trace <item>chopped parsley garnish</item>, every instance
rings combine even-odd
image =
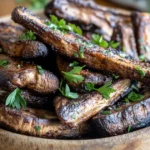
[[[76,119],[76,115],[74,114],[70,117],[72,117],[72,119]]]
[[[74,54],[75,59],[76,58],[80,57],[79,56],[79,55],[76,51]]]
[[[110,80],[109,82],[108,82],[104,85],[101,87],[97,89],[96,89],[99,93],[103,95],[103,97],[106,97],[104,98],[108,99],[110,98],[110,94],[116,91],[114,89],[110,87],[112,83]]]
[[[23,98],[21,94],[23,92],[18,88],[17,88],[7,97],[5,105],[12,108],[17,108],[18,109],[22,108],[26,108],[26,102],[24,98]]]
[[[119,42],[111,41],[110,40],[109,46],[114,49],[118,48],[119,45],[120,47],[120,43]]]
[[[104,40],[102,36],[97,34],[93,34],[92,37],[92,43],[93,43],[100,46],[104,48],[108,48],[109,45],[107,41]]]
[[[82,31],[80,27],[75,25],[76,24],[74,24],[69,23],[68,25],[64,19],[59,20],[56,16],[52,15],[50,15],[50,20],[45,23],[51,28],[55,30],[57,30],[61,31],[65,33],[66,32],[71,31],[80,35],[82,35]]]
[[[0,60],[0,66],[5,67],[8,65],[8,61],[6,60]]]
[[[95,90],[94,84],[90,82],[85,84],[85,88],[87,91],[91,91]]]
[[[133,85],[132,84],[131,88],[138,92],[139,92],[139,90],[137,86]]]
[[[95,88],[93,83],[86,83],[85,85],[85,89],[89,91],[98,91],[104,98],[109,99],[110,98],[110,94],[116,91],[114,89],[110,87],[112,83],[112,81],[107,82],[105,85],[104,85],[99,88]]]
[[[104,40],[102,35],[97,34],[93,34],[92,37],[92,41],[91,42],[95,44],[100,46],[101,47],[106,48],[110,47],[115,49],[121,44],[118,42],[112,41],[108,42],[105,40]]]
[[[84,47],[82,46],[80,46],[79,51],[80,58],[84,58]]]
[[[74,67],[78,66],[79,63],[75,61],[74,62],[69,64],[69,67]]]
[[[63,85],[63,81],[61,81],[59,86],[59,90],[63,96],[68,97],[66,98],[77,99],[79,96],[77,93],[71,92],[69,87],[67,83],[64,88]]]
[[[28,32],[21,34],[23,35],[20,35],[19,39],[22,40],[36,40],[36,38],[35,33],[30,30],[31,31],[26,31]]]
[[[130,92],[126,98],[125,97],[125,101],[128,103],[129,102],[136,102],[142,100],[144,97],[144,95],[142,95],[133,91],[131,92]]]
[[[101,114],[104,115],[110,115],[111,114],[110,111],[102,111]]]
[[[45,71],[41,66],[37,66],[38,72],[42,75]]]
[[[131,126],[129,126],[127,130],[128,134],[131,130]]]
[[[34,128],[36,132],[40,132],[41,128],[40,126],[34,126]]]
[[[80,66],[75,66],[77,67],[74,67],[71,71],[67,72],[62,71],[63,75],[64,73],[64,78],[68,81],[70,82],[79,83],[83,81],[84,79],[84,77],[78,73],[82,72],[80,71],[86,66],[78,67]]]
[[[144,77],[146,73],[139,67],[141,66],[137,66],[136,68],[137,72],[141,75],[142,79]]]
[[[146,60],[146,56],[144,54],[139,56],[139,60],[144,61]]]
[[[118,75],[112,74],[113,79],[118,79],[120,77]]]

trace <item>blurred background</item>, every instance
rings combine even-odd
[[[0,0],[0,16],[2,16],[9,15],[14,7],[21,5],[28,7],[33,10],[35,10],[37,11],[42,9],[50,0]],[[148,11],[150,11],[150,0],[94,0],[96,1],[102,5],[104,5],[109,6],[122,8],[130,10]]]

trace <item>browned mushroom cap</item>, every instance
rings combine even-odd
[[[4,67],[0,66],[0,86],[5,89],[9,88],[10,89],[18,87],[21,88],[27,88],[39,93],[44,94],[49,94],[56,91],[58,87],[59,82],[56,76],[52,73],[48,71],[44,70],[41,71],[43,71],[41,75],[36,65],[23,63],[24,62],[14,60],[5,55],[0,54],[0,61],[6,61],[9,63]]]
[[[21,40],[19,39],[20,35],[26,32],[26,30],[22,27],[18,26],[14,26],[6,23],[0,23],[0,45],[4,51],[6,53],[10,55],[10,56],[23,58],[27,59],[31,58],[44,57],[48,55],[48,48],[42,43],[38,41]]]
[[[85,123],[77,127],[73,128],[69,128],[61,124],[54,113],[47,111],[44,110],[27,108],[28,109],[22,110],[13,109],[3,106],[5,105],[0,105],[0,124],[4,127],[8,129],[10,129],[16,132],[34,136],[36,136],[48,138],[73,138],[81,136],[90,132],[91,128],[87,123]]]

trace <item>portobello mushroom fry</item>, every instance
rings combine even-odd
[[[74,100],[69,100],[69,99],[62,96],[57,96],[54,101],[55,109],[56,113],[58,117],[61,121],[62,123],[72,127],[79,125],[86,121],[103,109],[108,106],[112,105],[113,104],[119,99],[126,94],[127,94],[130,89],[131,82],[129,81],[131,80],[122,80],[118,81],[115,82],[112,86],[112,88],[117,91],[116,92],[112,93],[111,92],[110,99],[105,99],[102,95],[97,92],[90,92],[85,94],[81,94],[78,99]]]
[[[0,68],[0,87],[5,90],[11,89],[10,90],[17,88],[26,88],[41,94],[43,95],[53,93],[58,89],[58,85],[59,83],[58,79],[54,74],[50,72],[45,70],[41,70],[41,72],[39,72],[38,66],[37,66],[33,64],[23,63],[25,62],[15,60],[5,55],[1,54],[0,55],[0,59],[1,63]],[[2,63],[6,63],[2,65]]]
[[[121,10],[117,10],[112,8],[101,6],[93,1],[94,0],[73,0],[75,1],[69,0],[62,0],[64,1],[57,0],[53,0],[46,6],[45,10],[45,14],[46,14],[48,18],[52,13],[52,15],[56,15],[57,17],[62,18],[68,21],[68,22],[72,22],[79,25],[82,29],[84,31],[85,35],[91,33],[98,33],[104,36],[105,39],[109,41],[111,38],[111,34],[112,36],[113,29],[118,21],[130,22],[130,13],[129,13],[126,11]]]
[[[57,118],[57,116],[53,113],[45,110],[39,109],[26,108],[25,110],[21,109],[22,110],[13,109],[3,106],[5,105],[0,105],[0,126],[4,128],[6,127],[7,128],[16,132],[18,132],[24,134],[35,136],[47,138],[60,138],[58,139],[65,138],[75,138],[80,137],[88,133],[91,129],[89,125],[90,124],[85,123],[77,127],[73,128],[69,128],[61,124]]]
[[[147,91],[145,91],[143,95],[144,95],[142,100],[141,101],[126,103],[124,103],[115,109],[110,110],[110,113],[106,114],[102,114],[100,113],[94,117],[93,117],[92,121],[95,128],[99,133],[100,136],[113,136],[118,135],[132,131],[145,127],[150,125],[150,102],[150,94],[149,90]]]
[[[112,80],[112,77],[109,75],[107,76],[103,74],[88,70],[89,69],[83,69],[82,71],[81,69],[80,76],[81,74],[84,78],[84,80],[82,82],[78,83],[71,82],[67,82],[75,91],[82,92],[88,92],[85,89],[85,84],[88,83],[92,83],[96,86],[101,86],[108,82]],[[64,73],[63,75],[62,71],[67,72],[71,70],[73,68],[68,66],[71,62],[60,56],[57,56],[57,66],[59,70],[59,71],[64,78]]]
[[[0,23],[0,45],[5,53],[6,53],[10,56],[22,58],[27,59],[42,57],[46,57],[48,54],[48,48],[41,42],[33,40],[24,40],[20,39],[20,36],[25,33],[27,32],[23,27],[17,26],[12,25],[7,23]]]
[[[146,83],[150,83],[150,70],[149,72],[150,64],[148,63],[141,62],[134,60],[130,59],[123,53],[110,48],[106,49],[103,48],[92,44],[92,43],[85,38],[82,37],[76,34],[70,33],[71,32],[66,33],[56,30],[53,29],[48,26],[45,21],[38,18],[27,9],[23,7],[18,7],[13,10],[12,14],[12,18],[15,22],[25,26],[27,28],[34,31],[45,43],[50,44],[55,48],[55,51],[70,58],[75,59],[91,68],[95,69],[99,71],[104,70],[108,72],[116,74],[123,78],[127,78],[132,80],[132,79]],[[74,55],[75,53],[78,54],[80,53],[80,48],[83,47],[84,49],[84,57],[80,58],[81,57],[75,58]]]

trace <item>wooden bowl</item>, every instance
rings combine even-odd
[[[148,127],[134,132],[118,136],[105,138],[86,140],[62,140],[48,139],[33,137],[14,133],[1,129],[0,130],[0,150],[150,150],[150,127]],[[5,21],[5,22],[9,22],[10,20],[10,16],[6,17],[0,18],[0,22]],[[42,16],[40,11],[38,15]]]
[[[106,138],[99,139],[85,140],[63,140],[45,139],[22,135],[14,133],[0,129],[0,150],[150,150],[150,127],[148,127],[134,132],[118,136]]]

